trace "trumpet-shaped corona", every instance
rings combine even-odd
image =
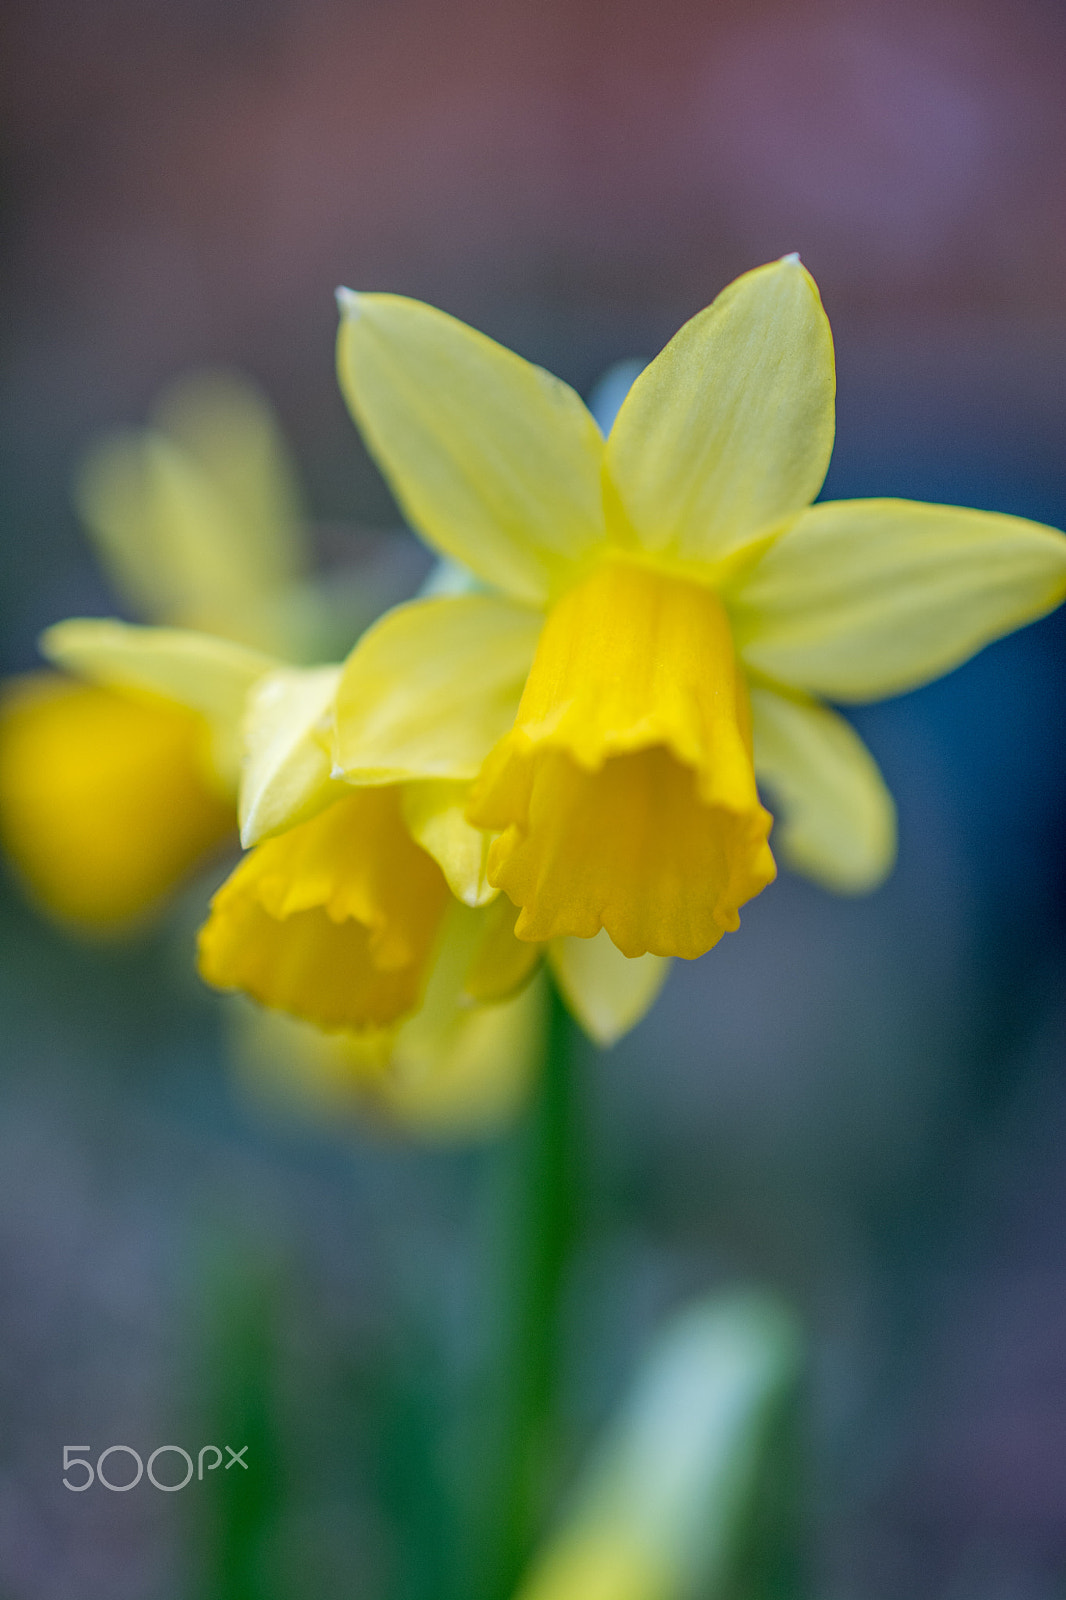
[[[265,1005],[301,1016],[326,1029],[382,1027],[416,1008],[449,892],[439,867],[413,840],[402,821],[399,791],[392,786],[357,790],[311,819],[259,845],[249,853],[215,896],[199,941],[200,972],[214,987],[243,990]]]
[[[489,756],[468,813],[474,823],[500,833],[489,851],[489,877],[522,909],[515,929],[520,938],[592,937],[603,927],[626,957],[647,953],[696,957],[739,923],[738,908],[773,879],[775,867],[766,841],[772,818],[759,802],[752,762],[749,706],[723,607],[712,589],[625,561],[604,561],[553,606],[542,633],[512,730]]]

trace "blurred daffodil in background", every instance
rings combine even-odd
[[[688,324],[634,382],[605,441],[576,392],[443,312],[397,296],[340,292],[339,378],[355,419],[411,523],[435,549],[466,567],[489,593],[427,602],[379,625],[393,630],[378,673],[377,700],[408,705],[376,742],[373,703],[338,690],[337,765],[351,783],[423,780],[471,784],[464,818],[491,836],[484,876],[517,907],[516,938],[541,943],[606,935],[625,957],[698,957],[739,922],[739,908],[773,879],[770,821],[756,782],[780,811],[779,850],[792,865],[837,891],[869,890],[886,876],[895,853],[894,805],[873,759],[847,721],[825,703],[869,700],[902,692],[953,668],[988,642],[1056,607],[1066,593],[1066,537],[1020,518],[893,499],[812,504],[826,473],[834,436],[834,362],[830,329],[813,281],[795,256],[745,274]]]
[[[234,999],[227,1013],[233,1059],[250,1101],[273,1117],[334,1124],[358,1122],[429,1140],[465,1140],[497,1131],[524,1110],[534,1089],[544,1043],[547,1001],[542,983],[532,982],[511,998],[496,1004],[473,1004],[463,995],[462,938],[449,941],[433,969],[420,1008],[393,1029],[356,1032],[326,1032],[292,1016]]]
[[[150,719],[148,729],[171,720],[189,728],[189,761],[211,791],[222,834],[235,839],[237,820],[253,838],[291,803],[304,816],[309,788],[324,781],[332,808],[253,849],[219,892],[202,944],[201,968],[221,988],[240,988],[318,1026],[301,1026],[278,1017],[235,1017],[231,1032],[248,1087],[275,1102],[281,1073],[290,1104],[328,1113],[359,1109],[413,1133],[469,1134],[497,1124],[520,1108],[533,1074],[543,1027],[543,991],[525,984],[532,955],[495,911],[484,916],[452,899],[436,864],[406,830],[393,791],[356,791],[329,778],[333,699],[340,667],[296,667],[232,641],[184,629],[140,627],[106,619],[70,619],[45,631],[43,651],[82,684]],[[196,815],[174,772],[163,766],[152,789],[158,748],[141,732],[148,770],[125,773],[113,744],[100,746],[108,783],[119,787],[103,818],[115,824],[117,866],[112,868],[99,837],[88,840],[84,862],[68,844],[84,811],[100,833],[91,806],[60,815],[48,858],[55,871],[66,870],[72,893],[95,891],[97,916],[105,888],[152,869],[173,832],[187,838]],[[299,708],[299,739],[287,739],[276,715],[283,700]],[[339,885],[340,901],[314,902],[321,883]],[[211,945],[221,927],[221,954]]]
[[[83,461],[75,501],[115,589],[131,609],[166,625],[141,627],[109,619],[72,619],[45,630],[40,649],[57,670],[29,674],[4,686],[0,717],[0,840],[34,900],[52,918],[86,938],[125,937],[162,912],[175,890],[236,844],[242,771],[248,767],[240,818],[246,832],[270,825],[262,774],[280,758],[276,723],[261,740],[266,712],[294,700],[304,714],[300,751],[286,750],[288,782],[295,766],[328,771],[332,692],[340,669],[294,665],[366,624],[366,602],[333,582],[330,594],[308,574],[307,525],[287,450],[273,416],[255,389],[236,378],[214,374],[185,380],[163,396],[152,428],[107,436]],[[471,944],[452,929],[459,907],[449,920],[451,954],[423,999],[420,986],[407,983],[405,1013],[419,1012],[398,1032],[391,1011],[359,1012],[360,1038],[332,1039],[276,1018],[232,1024],[235,1052],[249,1086],[268,1094],[275,1075],[284,1077],[290,1104],[331,1110],[354,1106],[412,1131],[468,1132],[512,1114],[522,1102],[537,1052],[544,996],[532,988],[511,1006],[459,1005],[454,952]],[[436,940],[429,922],[416,931],[425,955]],[[330,967],[342,987],[351,980],[345,965]]]
[[[75,503],[118,596],[135,612],[170,629],[195,628],[215,637],[201,645],[211,669],[194,660],[178,632],[160,631],[147,646],[136,631],[112,623],[63,626],[47,635],[42,648],[61,672],[30,674],[5,686],[0,711],[0,841],[39,906],[69,927],[89,936],[122,934],[157,912],[173,889],[232,837],[243,695],[270,662],[266,650],[288,655],[308,643],[306,520],[286,447],[270,411],[255,390],[237,378],[212,373],[182,381],[162,398],[152,428],[108,435],[86,455],[75,483]]]
[[[84,458],[75,483],[74,502],[118,594],[144,618],[229,638],[254,648],[301,655],[305,646],[296,594],[308,575],[307,515],[290,454],[272,412],[256,389],[236,376],[213,372],[181,379],[160,398],[151,427],[106,435]]]

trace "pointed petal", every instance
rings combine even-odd
[[[258,395],[237,380],[216,373],[186,380],[164,397],[157,429],[117,432],[104,437],[84,458],[75,485],[75,503],[113,580],[137,610],[161,622],[197,628],[257,646],[270,645],[283,634],[288,622],[277,599],[281,585],[290,583],[304,565],[299,529],[300,514],[291,470],[273,419]]]
[[[354,417],[411,524],[436,547],[515,599],[543,602],[562,574],[604,539],[601,485],[602,437],[579,397],[565,384],[450,316],[422,303],[395,295],[339,293],[338,368],[341,386]]]
[[[715,562],[799,512],[816,496],[824,478],[833,444],[835,379],[831,332],[814,283],[797,258],[788,258],[745,274],[681,329],[662,353],[636,379],[619,412],[607,444],[606,469],[639,545],[688,562]]]
[[[165,622],[210,627],[218,618],[218,609],[235,590],[241,576],[230,557],[230,517],[216,489],[184,452],[162,434],[147,432],[114,433],[97,444],[83,461],[75,486],[76,507],[93,537],[99,555],[113,582],[138,612]]]
[[[163,697],[200,713],[207,719],[212,738],[212,755],[221,779],[236,786],[242,751],[242,724],[247,693],[259,678],[279,665],[276,661],[226,639],[173,629],[140,628],[109,619],[70,619],[48,628],[41,637],[40,648],[49,660],[78,676],[106,686]]]
[[[541,964],[544,946],[520,940],[514,934],[518,911],[502,894],[485,912],[481,920],[480,941],[465,975],[464,993],[467,1000],[482,1003],[499,1002],[510,998],[528,983]]]
[[[467,906],[476,907],[489,904],[500,892],[488,883],[487,864],[491,836],[467,823],[464,813],[470,785],[462,781],[428,780],[404,785],[402,805],[404,819],[413,837],[438,863],[453,894]]]
[[[541,1059],[546,1014],[544,985],[535,978],[516,993],[512,982],[504,999],[472,1004],[469,977],[497,917],[496,909],[476,911],[452,901],[445,913],[421,1007],[395,1031],[376,1074],[365,1073],[362,1088],[367,1103],[412,1132],[431,1137],[481,1136],[515,1115],[526,1101]]]
[[[197,373],[178,382],[163,395],[155,416],[162,432],[184,449],[224,501],[229,514],[230,557],[234,565],[241,570],[246,584],[256,589],[274,589],[297,578],[308,562],[301,531],[306,520],[292,459],[274,414],[258,390],[236,374],[221,371]]]
[[[239,809],[242,843],[246,849],[263,839],[310,818],[345,792],[345,785],[331,777],[332,710],[341,668],[332,666],[312,669],[280,669],[259,680],[250,692],[245,720],[245,762],[241,780]]]
[[[400,1028],[393,1051],[391,1074],[379,1081],[380,1105],[406,1131],[427,1138],[458,1139],[489,1136],[514,1119],[527,1104],[541,1059],[546,1017],[546,991],[542,978],[535,978],[510,999],[494,1004],[442,1007],[430,991],[422,1008]]]
[[[1066,536],[1039,524],[1006,515],[898,500],[828,502],[811,508],[769,550],[739,588],[731,608],[739,651],[748,666],[790,685],[841,701],[864,701],[904,692],[957,666],[986,644],[1052,610],[1066,595]]]
[[[604,928],[592,939],[562,938],[549,944],[549,964],[569,1010],[588,1035],[600,1046],[612,1045],[639,1022],[655,1002],[669,972],[670,960],[649,953],[634,959],[625,958],[612,942]]]
[[[410,602],[391,611],[365,634],[347,661],[337,693],[335,762],[350,782],[380,783],[422,778],[474,779],[490,748],[511,726],[542,623],[537,613],[488,595],[467,595]]]
[[[756,687],[751,692],[755,767],[761,785],[766,784],[776,817],[773,842],[790,866],[828,888],[841,893],[861,893],[877,887],[893,868],[896,850],[896,817],[893,799],[870,752],[849,723],[826,707]]]

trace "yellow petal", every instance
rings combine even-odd
[[[422,973],[412,965],[395,969],[381,969],[372,958],[369,929],[355,920],[333,921],[319,909],[297,912],[280,921],[267,913],[252,894],[216,901],[214,914],[201,933],[199,968],[206,982],[220,989],[239,989],[266,1006],[288,1012],[325,1029],[380,1027],[413,1010],[419,1001]]]
[[[392,1052],[391,1069],[375,1086],[375,1101],[395,1124],[422,1137],[453,1138],[491,1134],[519,1114],[529,1098],[540,1057],[545,1029],[546,991],[542,982],[535,980],[503,1003],[453,1007],[441,1014],[429,1001],[400,1029]]]
[[[738,908],[771,880],[775,869],[765,840],[771,820],[759,803],[751,764],[746,695],[735,662],[726,614],[712,590],[638,565],[610,561],[562,597],[548,617],[513,729],[492,752],[472,794],[468,815],[473,824],[502,833],[490,849],[489,875],[522,909],[517,936],[540,942],[564,936],[591,938],[603,926],[624,955],[699,955],[739,923]]]
[[[207,730],[200,718],[182,708],[154,698],[136,698],[44,673],[8,684],[0,708],[0,838],[39,904],[56,917],[88,933],[123,933],[158,908],[169,892],[235,832],[234,809],[203,776]]]
[[[471,1003],[470,980],[471,964],[485,944],[487,928],[498,921],[496,906],[475,912],[454,903],[449,907],[422,1007],[396,1032],[386,1073],[378,1077],[374,1098],[391,1119],[422,1135],[455,1136],[488,1131],[514,1116],[526,1102],[540,1058],[545,1027],[546,995],[542,982],[525,982],[516,993],[513,983],[501,1003]]]
[[[239,989],[268,1006],[290,1012],[326,1028],[360,1028],[388,1025],[417,1006],[449,891],[437,866],[411,839],[401,820],[398,791],[384,788],[356,791],[307,822],[261,844],[246,857],[214,897],[211,914],[200,935],[200,971],[207,982],[224,989]]]
[[[486,754],[512,723],[543,619],[532,611],[488,595],[467,595],[416,601],[397,607],[368,630],[347,660],[337,693],[335,758],[338,769],[352,782],[379,783],[424,778],[474,779]]]
[[[650,953],[632,960],[625,958],[602,929],[593,939],[566,938],[552,941],[547,958],[568,1008],[588,1035],[600,1046],[612,1045],[640,1021],[653,1005],[669,972],[669,961]]]
[[[256,680],[279,665],[275,660],[225,639],[174,629],[136,627],[110,619],[70,619],[46,629],[40,640],[41,651],[52,661],[72,673],[105,686],[164,697],[202,715],[211,730],[211,753],[221,781],[236,787],[242,752],[242,729],[246,698]]]
[[[540,965],[543,952],[541,946],[517,938],[514,931],[518,913],[507,897],[500,896],[483,913],[480,920],[479,941],[474,951],[464,979],[464,998],[481,1003],[496,1002],[510,998],[528,983]]]
[[[773,836],[775,849],[796,870],[841,893],[863,892],[874,888],[891,872],[896,850],[895,805],[872,755],[851,726],[841,716],[825,707],[757,687],[751,690],[755,767],[760,784],[766,783],[777,816]]]
[[[403,791],[403,817],[414,839],[438,862],[453,894],[466,905],[476,907],[488,904],[500,893],[487,880],[487,860],[491,836],[471,826],[464,817],[470,784],[448,780],[429,780],[405,785]]]
[[[796,258],[787,258],[743,275],[682,329],[659,356],[636,379],[619,412],[607,444],[606,469],[635,539],[642,547],[687,562],[716,562],[757,536],[775,529],[810,503],[823,482],[833,444],[835,383],[832,338],[815,284]]]
[[[216,489],[188,456],[171,440],[155,432],[116,433],[99,443],[85,459],[75,489],[76,505],[94,539],[101,558],[117,586],[137,610],[166,621],[211,628],[217,620],[219,598],[233,595],[240,578],[230,547],[230,516]]]
[[[731,604],[741,655],[748,665],[782,682],[841,701],[863,701],[903,692],[956,667],[984,645],[1055,608],[1066,594],[1066,537],[1051,528],[1009,516],[899,500],[826,502],[808,510],[769,551],[744,581]]]
[[[326,1124],[350,1120],[353,1111],[361,1108],[364,1085],[374,1083],[386,1070],[395,1028],[351,1034],[325,1031],[292,1015],[259,1007],[240,994],[228,996],[222,1008],[230,1059],[239,1085],[256,1111],[282,1117],[288,1123],[295,1116]]]
[[[372,1120],[408,1137],[455,1140],[491,1134],[521,1111],[528,1098],[544,1042],[546,990],[542,981],[529,984],[513,999],[493,1006],[463,1003],[463,979],[479,919],[461,907],[451,907],[421,1007],[405,1022],[391,1029],[361,1034],[327,1033],[284,1014],[236,1004],[228,1012],[236,1062],[242,1084],[258,1105],[290,1115],[295,1112],[328,1121]]]
[[[217,633],[257,646],[272,644],[280,621],[273,600],[281,585],[292,580],[304,563],[298,531],[299,512],[291,470],[273,420],[258,396],[236,379],[207,375],[187,380],[163,399],[159,429],[121,432],[105,437],[85,458],[74,489],[78,508],[115,583],[136,609],[159,620]]]
[[[230,560],[248,589],[273,590],[298,578],[308,562],[302,531],[306,518],[292,460],[274,414],[258,390],[235,374],[218,371],[198,373],[180,380],[163,395],[155,413],[160,430],[182,448],[212,484],[229,511]]]
[[[602,437],[578,395],[562,382],[438,309],[399,296],[340,292],[339,379],[352,413],[410,523],[434,546],[504,592],[523,601],[542,602],[570,568],[605,539],[601,486]]]
[[[239,810],[242,844],[247,848],[265,838],[308,819],[346,793],[345,785],[331,778],[332,711],[341,669],[335,666],[310,669],[280,669],[260,679],[249,693],[245,723],[245,763],[241,781]]]

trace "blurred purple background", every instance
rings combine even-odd
[[[841,410],[828,496],[902,494],[1066,522],[1066,16],[1057,3],[798,1],[792,4],[415,2],[32,0],[5,17],[6,155],[3,168],[0,616],[5,667],[30,665],[38,628],[64,614],[113,610],[68,504],[72,464],[101,427],[140,420],[161,385],[192,366],[229,363],[259,378],[292,436],[316,518],[349,530],[394,528],[398,563],[406,536],[340,402],[331,368],[336,284],[411,292],[464,317],[587,390],[612,361],[649,354],[739,271],[797,248],[819,282],[837,339]],[[661,1006],[627,1043],[589,1066],[590,1216],[574,1297],[573,1423],[578,1455],[659,1315],[685,1293],[741,1276],[780,1286],[814,1329],[811,1508],[818,1592],[827,1597],[1050,1600],[1066,1585],[1066,970],[1063,938],[1066,628],[1057,617],[994,649],[938,686],[857,716],[900,801],[902,846],[897,877],[869,901],[839,902],[787,877],[745,912],[743,931],[673,979]],[[431,1593],[404,1571],[403,1494],[370,1481],[376,1427],[393,1440],[412,1393],[405,1353],[383,1377],[379,1362],[400,1307],[416,1304],[459,1371],[478,1341],[470,1231],[483,1160],[257,1123],[227,1087],[213,1003],[187,974],[189,922],[132,951],[87,954],[40,927],[10,887],[3,903],[0,1259],[7,1291],[0,1319],[0,1591],[16,1600],[162,1600],[198,1593],[196,1522],[168,1497],[73,1497],[59,1488],[61,1443],[190,1439],[215,1381],[189,1358],[199,1336],[205,1258],[264,1262],[245,1299],[276,1293],[280,1505],[260,1509],[278,1594]]]

